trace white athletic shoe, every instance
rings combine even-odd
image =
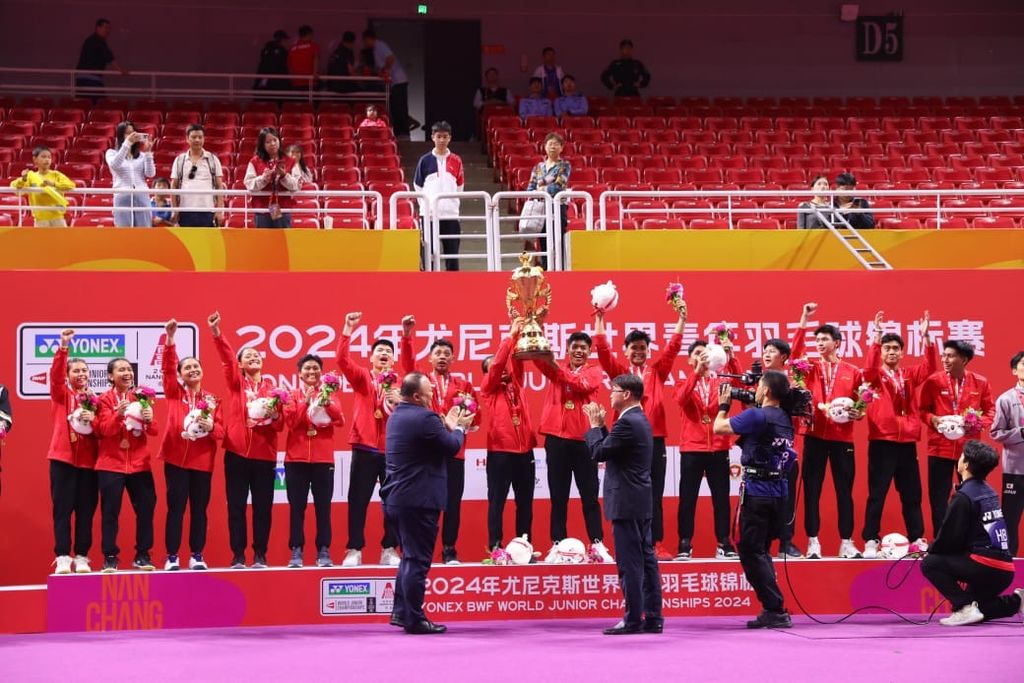
[[[359,567],[362,563],[362,554],[360,550],[352,549],[348,549],[342,563],[342,567]]]
[[[852,539],[842,539],[838,556],[844,559],[858,559],[862,557],[860,552],[855,545]]]
[[[547,554],[544,561],[546,563],[555,563],[558,555],[557,547],[557,543],[554,543],[551,548]]]
[[[963,626],[978,623],[984,620],[984,616],[978,607],[977,602],[973,602],[939,621],[941,625],[948,626]]]
[[[88,556],[76,555],[74,558],[74,572],[80,574],[91,573],[90,562]]]
[[[71,574],[72,560],[71,556],[63,555],[65,556],[58,556],[55,561],[56,568],[54,574],[61,575]]]
[[[879,540],[868,540],[866,543],[863,553],[863,559],[878,559]]]
[[[189,560],[189,570],[207,570],[208,568],[207,564],[203,558],[201,553],[193,553]]]
[[[928,551],[929,545],[926,539],[922,537],[911,543],[908,549],[908,554],[921,553],[925,553]]]
[[[592,551],[598,556],[603,563],[613,563],[614,560],[604,543],[601,541],[595,541],[591,546]]]
[[[821,546],[818,537],[809,537],[806,555],[805,555],[807,559],[821,559],[822,555]]]
[[[164,571],[178,571],[180,568],[180,561],[178,555],[174,554],[167,557],[164,567]]]
[[[399,566],[401,562],[401,557],[394,547],[387,547],[382,549],[381,555],[380,564],[386,566]]]

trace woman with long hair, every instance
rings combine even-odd
[[[146,179],[156,176],[151,137],[138,131],[131,121],[124,121],[117,125],[115,147],[106,151],[105,160],[110,170],[113,189],[131,190],[148,188]],[[148,195],[143,193],[124,193],[114,193],[114,221],[116,227],[152,227],[152,214]]]
[[[323,360],[315,354],[306,354],[298,363],[300,386],[292,392],[285,410],[285,420],[288,430],[285,461],[285,476],[290,512],[289,546],[292,553],[288,567],[303,567],[304,523],[308,497],[312,490],[316,522],[317,567],[332,567],[330,551],[332,537],[331,508],[334,486],[335,461],[334,456],[335,428],[343,426],[345,421],[340,400],[340,380],[336,374],[322,374]]]
[[[194,357],[178,358],[175,336],[178,323],[173,319],[165,324],[166,335],[162,354],[162,379],[167,408],[166,428],[158,457],[164,461],[167,507],[165,530],[166,560],[164,569],[171,572],[181,568],[178,554],[181,543],[186,502],[190,512],[189,546],[190,552],[189,569],[206,570],[207,565],[203,557],[207,533],[207,510],[211,494],[211,484],[218,441],[224,437],[220,399],[201,388],[204,374],[200,361]]]
[[[291,193],[300,190],[301,182],[293,172],[296,161],[284,153],[281,137],[276,128],[266,127],[260,131],[257,141],[255,155],[250,159],[244,179],[245,186],[252,195],[250,201],[251,206],[262,210],[255,214],[255,228],[291,228],[291,214],[286,211],[294,205]]]
[[[287,149],[287,156],[295,161],[292,172],[299,180],[301,184],[316,183],[316,177],[313,169],[306,164],[302,146],[298,144],[290,144]]]
[[[253,568],[268,567],[266,556],[270,533],[276,469],[278,435],[284,426],[283,413],[288,393],[275,389],[272,379],[262,375],[263,359],[255,347],[244,347],[236,354],[220,330],[221,318],[219,312],[214,312],[208,319],[230,397],[223,404],[225,454],[224,459],[230,545],[233,553],[231,569],[245,569],[245,550],[247,543],[246,507],[249,495],[252,499]]]
[[[64,329],[60,335],[60,343],[52,361],[49,380],[53,429],[48,454],[55,543],[56,574],[87,573],[91,571],[88,555],[92,545],[93,519],[98,503],[98,486],[95,468],[98,445],[95,427],[98,399],[89,388],[89,367],[83,359],[69,357],[69,345],[75,334],[73,329]],[[72,515],[74,515],[74,559],[70,555],[72,547]]]
[[[118,569],[119,551],[117,539],[123,495],[126,489],[136,516],[136,554],[132,565],[134,569],[149,571],[155,570],[150,555],[153,543],[153,518],[156,500],[155,485],[151,470],[148,437],[157,435],[151,402],[154,394],[151,389],[135,387],[135,376],[132,364],[126,358],[115,358],[108,363],[107,370],[111,388],[99,397],[99,408],[95,422],[99,437],[98,456],[96,466],[101,501],[103,572],[113,572]]]

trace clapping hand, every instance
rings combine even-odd
[[[464,411],[458,406],[453,406],[445,416],[444,421],[449,430],[455,430],[457,427],[466,430],[472,423],[475,417],[475,413],[468,413]]]
[[[589,402],[582,407],[590,422],[591,428],[600,428],[605,426],[606,411],[602,406],[594,402]]]

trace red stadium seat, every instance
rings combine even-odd
[[[728,221],[721,219],[694,219],[689,221],[688,226],[691,229],[729,229]]]
[[[774,218],[742,218],[735,222],[738,229],[761,230],[777,230],[781,229],[781,225],[780,221]]]

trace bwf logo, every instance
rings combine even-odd
[[[69,353],[70,357],[89,358],[102,358],[119,357],[125,355],[126,339],[124,335],[96,335],[82,334],[74,337],[69,344]],[[54,358],[60,343],[60,336],[49,334],[36,334],[34,340],[35,358]]]

